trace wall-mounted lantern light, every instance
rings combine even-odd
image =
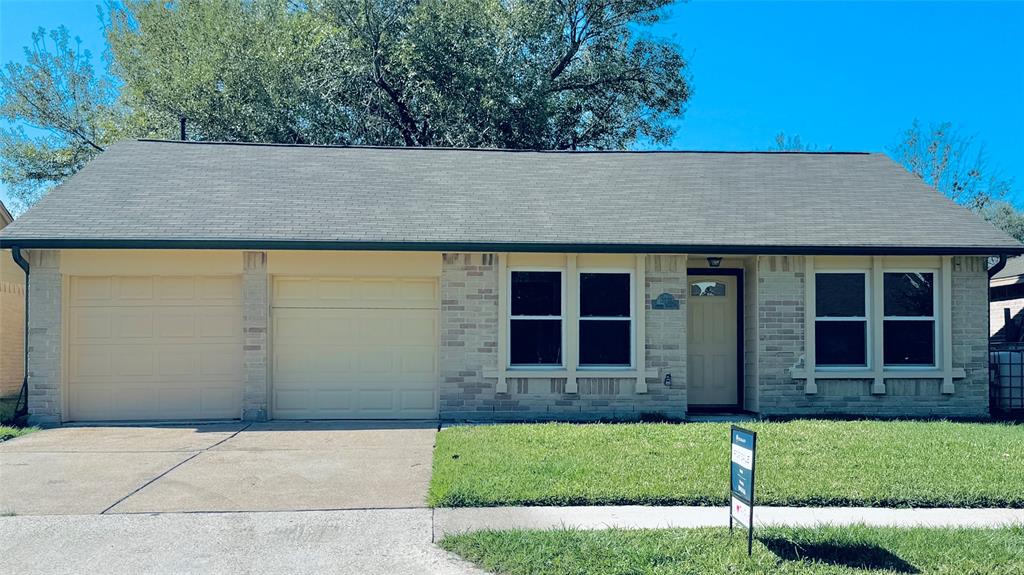
[[[721,265],[723,257],[708,257],[707,259],[709,267],[713,268],[717,268]]]

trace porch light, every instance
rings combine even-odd
[[[709,267],[713,268],[717,268],[721,265],[723,257],[708,257],[707,259]]]

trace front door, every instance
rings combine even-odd
[[[688,279],[688,330],[687,334],[688,356],[688,404],[692,406],[736,406],[738,402],[738,338],[737,327],[738,277],[733,275],[691,275]]]

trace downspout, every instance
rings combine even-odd
[[[1007,255],[1000,255],[997,263],[988,269],[988,276],[990,279],[998,273],[1003,270],[1007,262]]]
[[[26,415],[28,411],[28,394],[29,352],[29,278],[30,266],[28,261],[22,256],[21,249],[15,246],[11,248],[12,257],[16,264],[21,267],[25,274],[25,298],[24,321],[24,376],[15,411],[15,418]]]

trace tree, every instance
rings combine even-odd
[[[690,94],[682,56],[672,43],[639,36],[638,28],[657,22],[669,0],[546,0],[507,2],[500,0],[250,0],[130,0],[111,6],[108,34],[117,73],[124,79],[127,101],[173,123],[186,116],[195,139],[385,145],[532,148],[624,148],[640,137],[666,143],[673,132],[667,120],[680,115]]]
[[[1018,241],[1024,243],[1024,214],[1005,201],[994,201],[986,206],[982,212],[983,217],[999,229],[1003,231]]]
[[[67,28],[61,27],[49,32],[41,28],[32,35],[32,45],[25,48],[25,64],[7,63],[0,75],[0,114],[12,127],[0,128],[0,179],[8,186],[9,192],[21,208],[31,204],[51,187],[76,172],[107,145],[123,136],[126,124],[125,111],[117,102],[116,88],[108,78],[94,71],[89,51],[81,49],[77,38],[73,43]]]
[[[912,126],[905,131],[901,141],[890,149],[893,159],[931,186],[955,201],[975,211],[982,211],[993,202],[1003,199],[1012,188],[1012,181],[1002,178],[999,172],[989,164],[984,145],[976,142],[974,136],[965,136],[949,122],[933,124],[925,131],[915,119]]]
[[[817,146],[803,143],[799,135],[787,136],[785,132],[781,131],[775,137],[774,147],[768,149],[771,151],[786,152],[814,152],[818,151]],[[823,151],[831,151],[831,145]]]

